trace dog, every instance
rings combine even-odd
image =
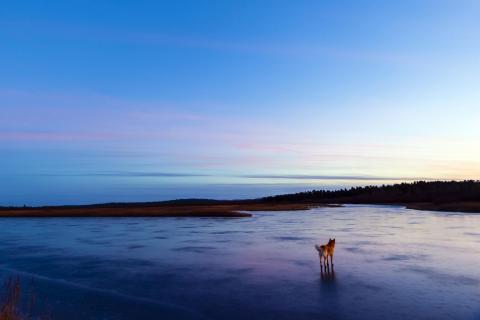
[[[333,268],[333,258],[335,247],[335,238],[333,239],[329,239],[328,243],[325,245],[315,245],[315,247],[319,254],[320,262],[320,266],[322,266],[322,259],[323,257],[323,265],[325,266],[329,266],[328,257],[330,257],[330,261]]]

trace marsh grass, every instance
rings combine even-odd
[[[18,277],[10,277],[4,282],[2,295],[0,297],[0,320],[29,320],[33,319],[44,320],[51,320],[51,317],[44,316],[36,317],[32,317],[32,311],[36,303],[36,297],[33,290],[33,282],[31,285],[26,295],[23,294],[21,282]]]

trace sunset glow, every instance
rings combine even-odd
[[[334,188],[346,186],[417,180],[480,179],[480,115],[478,82],[480,45],[478,40],[480,25],[478,1],[440,1],[356,2],[287,2],[277,7],[275,1],[252,2],[249,6],[240,1],[215,2],[205,7],[196,1],[188,1],[188,10],[175,2],[124,4],[109,0],[101,4],[81,3],[74,11],[62,2],[5,4],[0,14],[2,47],[0,58],[0,177],[10,183],[0,185],[0,204],[68,203],[75,197],[78,202],[111,201],[120,183],[137,200],[135,189],[150,190],[145,199],[193,197],[204,186],[264,185],[260,195],[273,193],[267,185],[301,190],[312,186]],[[171,185],[191,185],[193,191],[162,194],[163,187]],[[223,197],[249,197],[233,188]],[[86,176],[95,178],[93,189],[84,188]]]

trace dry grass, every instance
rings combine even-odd
[[[32,311],[36,302],[35,296],[32,289],[26,295],[23,293],[21,283],[19,278],[9,277],[4,283],[2,295],[0,297],[0,320],[29,320],[33,319],[44,320],[51,320],[51,316],[40,316],[32,317]]]
[[[186,205],[133,206],[129,207],[72,207],[74,208],[64,207],[33,208],[0,210],[0,217],[227,217],[249,217],[253,215],[241,211],[278,211],[305,210],[313,207],[326,205],[302,204],[280,204],[258,203],[233,203],[231,204]]]
[[[20,313],[20,305],[21,289],[20,282],[18,278],[9,278],[4,285],[4,289],[5,291],[1,299],[0,303],[0,320],[19,320],[24,319]]]

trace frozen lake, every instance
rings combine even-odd
[[[37,298],[54,319],[314,319],[480,319],[480,215],[416,211],[390,206],[346,206],[341,208],[319,208],[308,211],[255,213],[253,218],[229,219],[171,218],[88,218],[0,219],[0,274],[2,278],[19,275],[23,283],[32,282]],[[330,237],[336,237],[335,273],[321,273],[314,244],[327,242]]]

